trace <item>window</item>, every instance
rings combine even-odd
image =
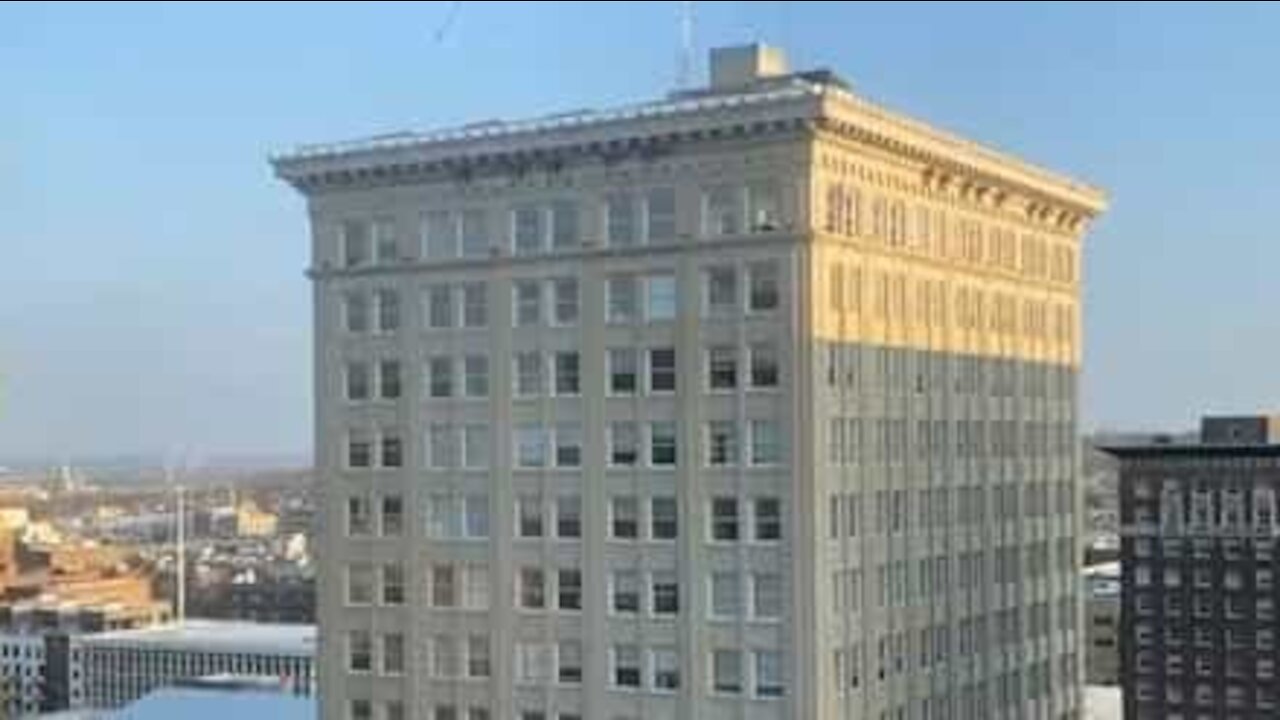
[[[489,537],[489,506],[488,497],[484,495],[466,495],[463,500],[463,532],[465,537],[472,539],[482,539]]]
[[[541,502],[537,496],[525,495],[517,498],[516,502],[517,512],[517,521],[516,536],[523,538],[539,538],[543,536],[543,519]]]
[[[650,651],[650,658],[652,671],[651,686],[656,692],[674,692],[680,688],[680,680],[679,657],[675,648],[655,648]]]
[[[652,611],[654,615],[676,615],[679,611],[679,586],[674,572],[654,572],[651,577],[652,589],[651,601],[652,605]]]
[[[489,638],[484,635],[471,635],[468,639],[468,656],[467,661],[468,677],[475,678],[488,678],[491,673],[491,659]]]
[[[576,611],[581,610],[582,589],[582,578],[581,571],[576,568],[561,568],[558,573],[558,606],[560,610]]]
[[[429,211],[425,216],[423,223],[425,256],[430,259],[439,259],[456,257],[458,250],[458,229],[454,218],[448,211]]]
[[[755,665],[755,696],[761,698],[776,698],[784,695],[784,687],[782,677],[782,658],[781,653],[774,651],[764,651],[758,650],[753,652]]]
[[[579,373],[579,354],[575,352],[556,352],[555,357],[555,391],[557,395],[576,395],[580,392]]]
[[[731,266],[707,268],[704,273],[705,293],[705,311],[708,316],[717,317],[731,316],[737,313],[738,307],[737,276],[735,268]]]
[[[395,332],[400,326],[399,296],[394,290],[378,290],[375,294],[378,322],[378,330],[384,333]]]
[[[705,216],[704,233],[708,236],[734,235],[741,232],[743,221],[743,198],[740,189],[727,186],[720,186],[708,190],[704,196]]]
[[[552,203],[551,208],[551,237],[553,249],[564,249],[579,246],[579,229],[578,207],[573,201],[565,200],[560,200]]]
[[[429,396],[433,398],[447,398],[453,395],[453,359],[448,356],[437,356],[429,359],[428,366],[428,386]]]
[[[675,540],[678,535],[678,509],[675,497],[652,497],[650,503],[650,537],[654,540]]]
[[[545,608],[545,577],[542,569],[534,567],[525,567],[519,569],[518,580],[518,607],[525,609],[540,610]]]
[[[639,302],[639,287],[638,278],[631,276],[615,276],[607,279],[607,318],[610,323],[626,323],[633,322],[638,318]]]
[[[368,364],[361,362],[350,362],[346,364],[345,379],[346,399],[351,401],[369,400],[371,387],[369,368]]]
[[[348,333],[363,333],[369,330],[369,307],[367,297],[361,293],[352,292],[343,295],[343,314],[345,327]]]
[[[751,576],[752,586],[752,616],[757,619],[777,619],[782,616],[783,600],[783,589],[780,575],[771,573],[756,573]]]
[[[428,466],[433,469],[448,469],[456,466],[456,436],[452,425],[441,423],[432,423],[428,430]]]
[[[675,275],[670,274],[649,275],[646,282],[647,292],[646,318],[651,321],[657,321],[674,320],[677,310],[677,292]]]
[[[539,208],[531,206],[518,207],[512,211],[512,244],[513,254],[520,256],[535,255],[543,251],[544,247],[543,218],[542,212]]]
[[[569,277],[553,279],[552,283],[554,300],[554,311],[553,316],[555,324],[563,326],[576,324],[579,317],[579,284],[577,278]]]
[[[347,464],[349,468],[368,468],[372,466],[372,439],[368,432],[356,429],[348,431]]]
[[[639,502],[634,496],[616,496],[611,499],[611,535],[612,539],[633,540],[639,538]]]
[[[630,348],[609,348],[608,353],[609,391],[613,394],[626,395],[634,394],[637,390],[638,384],[638,367],[636,351]]]
[[[655,467],[668,467],[675,466],[677,462],[676,422],[660,421],[650,423],[650,464]]]
[[[381,509],[381,534],[385,537],[395,537],[402,534],[404,525],[404,511],[402,499],[398,496],[387,496],[382,498]]]
[[[650,381],[649,386],[650,392],[674,392],[676,388],[676,357],[674,348],[655,348],[649,350]]]
[[[398,261],[400,257],[394,221],[388,218],[381,218],[374,221],[372,225],[375,262],[379,264],[389,264]]]
[[[398,433],[394,430],[384,429],[381,434],[381,467],[388,468],[398,468],[403,466],[403,443]]]
[[[485,284],[480,282],[462,284],[462,298],[463,306],[462,323],[464,327],[475,328],[485,327],[488,321],[487,304],[487,292]]]
[[[582,529],[581,510],[581,498],[576,495],[562,495],[557,498],[556,509],[557,536],[561,538],[580,538]]]
[[[352,563],[347,568],[347,605],[369,605],[373,603],[374,595],[374,567],[367,563]]]
[[[580,467],[582,456],[582,433],[581,426],[576,423],[561,423],[556,426],[555,435],[555,463],[557,467]]]
[[[612,652],[614,685],[621,688],[639,688],[641,681],[641,660],[639,647],[630,645],[616,645]]]
[[[428,287],[426,291],[427,307],[427,324],[430,329],[445,329],[453,327],[454,321],[451,288],[447,285],[440,284]]]
[[[561,684],[580,684],[582,680],[582,657],[583,653],[581,642],[576,640],[560,640],[558,650],[558,679]],[[565,717],[562,713],[561,718]]]
[[[778,268],[775,262],[758,262],[751,264],[748,268],[749,286],[748,309],[753,312],[763,312],[776,310],[780,305]]]
[[[606,223],[606,236],[607,244],[611,246],[627,246],[634,245],[637,240],[636,216],[635,203],[630,195],[623,193],[609,193],[605,199]]]
[[[405,720],[406,715],[403,701],[395,700],[389,700],[384,703],[383,717],[382,720]]]
[[[478,398],[485,397],[489,394],[489,368],[488,355],[468,355],[463,358],[464,374],[464,383],[463,392],[466,397]]]
[[[751,448],[751,464],[756,466],[769,465],[775,465],[781,462],[780,428],[776,422],[765,420],[751,420],[749,424]]]
[[[369,500],[363,497],[347,497],[347,534],[352,537],[371,536],[374,532],[374,519],[369,508]]]
[[[714,692],[724,694],[737,694],[742,692],[742,664],[741,651],[733,650],[717,649],[712,652],[712,679]]]
[[[526,468],[539,468],[547,466],[547,431],[540,427],[532,425],[522,425],[516,428],[517,453],[516,462],[517,467]]]
[[[348,632],[347,644],[348,648],[348,668],[350,672],[368,673],[373,670],[372,649],[372,639],[370,633],[366,630],[353,630]]]
[[[640,600],[641,582],[639,572],[630,570],[614,570],[612,576],[611,589],[612,593],[612,601],[611,606],[614,613],[638,613],[640,609]]]
[[[535,352],[520,352],[515,355],[516,371],[516,395],[526,397],[535,396],[543,393],[542,367],[542,356]]]
[[[637,425],[633,422],[615,422],[610,424],[609,431],[610,464],[614,466],[634,466],[638,463],[639,443],[639,435]]]
[[[448,635],[434,635],[431,640],[432,656],[432,676],[440,678],[453,678],[459,676],[461,669],[461,660],[458,639]],[[437,709],[437,717],[439,714],[439,709]]]
[[[382,604],[390,606],[402,605],[406,602],[405,589],[405,572],[403,566],[396,564],[387,564],[382,567]]]
[[[398,399],[401,394],[401,386],[400,363],[394,360],[384,360],[379,363],[379,395],[381,399],[388,400]]]
[[[755,232],[767,232],[779,229],[782,224],[781,199],[781,189],[776,181],[760,181],[747,187],[748,193],[750,231]]]
[[[371,248],[370,227],[367,222],[354,220],[343,221],[341,233],[344,263],[347,268],[357,267],[368,264],[372,258]]]
[[[707,349],[707,360],[708,386],[712,391],[721,390],[733,390],[737,384],[737,355],[736,348],[729,346],[717,346]]]
[[[432,538],[449,538],[457,535],[456,518],[454,500],[448,493],[433,493],[427,497],[426,518],[426,536]]]
[[[465,210],[462,216],[461,234],[462,238],[462,253],[464,257],[483,257],[489,254],[488,222],[483,210]]]
[[[737,463],[737,453],[736,424],[732,421],[718,421],[709,421],[706,426],[707,438],[707,464],[711,466],[722,466],[733,465]]]
[[[469,565],[464,568],[464,585],[463,590],[464,596],[463,601],[466,608],[478,610],[487,610],[490,605],[490,596],[489,573],[488,567],[484,565]]]
[[[405,648],[403,635],[396,633],[389,633],[382,636],[382,673],[389,675],[402,675],[405,670]]]
[[[653,188],[646,195],[646,219],[647,241],[652,242],[676,239],[676,205],[675,192],[673,188]]]
[[[738,499],[730,497],[717,497],[712,499],[712,522],[711,527],[713,540],[723,542],[736,541],[739,537]]]
[[[515,647],[515,660],[516,680],[520,683],[546,683],[552,679],[554,670],[553,646],[543,643],[536,643],[516,642]]]
[[[514,314],[515,326],[519,327],[534,326],[539,324],[542,318],[541,303],[541,289],[537,280],[517,280],[512,283],[515,303]]]
[[[779,386],[779,363],[776,345],[760,343],[750,347],[750,380],[752,388],[775,388]]]

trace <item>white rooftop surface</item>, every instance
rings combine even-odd
[[[215,690],[168,688],[156,691],[123,709],[109,715],[112,720],[224,720],[230,716],[240,720],[314,720],[317,712],[315,699],[276,692],[259,692],[249,691],[227,692]]]
[[[259,654],[315,655],[317,626],[300,624],[271,624],[197,619],[145,628],[113,631],[84,636],[81,642],[87,646],[152,646],[156,648]]]
[[[1086,685],[1084,691],[1085,711],[1083,720],[1122,720],[1123,714],[1123,701],[1121,688],[1117,686]]]

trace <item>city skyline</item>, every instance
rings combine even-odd
[[[16,6],[0,12],[0,74],[25,67],[29,74],[12,82],[16,112],[0,118],[0,148],[17,172],[0,175],[0,195],[13,241],[0,280],[12,297],[0,307],[0,466],[15,457],[67,458],[118,453],[162,456],[180,446],[208,455],[306,455],[311,431],[310,337],[298,201],[281,194],[262,164],[267,153],[298,140],[355,137],[390,130],[446,126],[478,117],[513,118],[658,96],[674,86],[677,50],[676,3],[571,10],[553,5],[467,4],[451,18],[449,3],[408,6],[213,8]],[[1258,90],[1280,52],[1265,45],[1278,11],[1264,6],[1210,8],[930,6],[703,3],[697,6],[698,69],[707,46],[759,39],[787,46],[797,67],[839,67],[858,91],[890,107],[1107,187],[1114,206],[1091,233],[1086,253],[1083,428],[1179,428],[1201,413],[1280,406],[1280,383],[1264,370],[1276,343],[1266,308],[1278,298],[1262,273],[1280,254],[1266,245],[1266,164],[1279,104]],[[1230,341],[1230,365],[1214,353]],[[472,76],[459,79],[454,69],[464,62]]]

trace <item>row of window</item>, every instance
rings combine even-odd
[[[1163,566],[1163,574],[1158,578],[1166,588],[1176,588],[1189,584],[1199,589],[1225,589],[1230,591],[1253,590],[1260,592],[1271,592],[1275,585],[1274,581],[1275,571],[1270,567],[1257,566],[1253,571],[1254,581],[1252,587],[1248,587],[1246,581],[1246,570],[1234,567],[1192,567],[1188,573],[1179,565],[1171,564]],[[1152,566],[1138,561],[1133,567],[1133,581],[1135,586],[1140,588],[1152,585],[1154,575]]]
[[[1267,487],[1242,488],[1238,487],[1221,487],[1221,483],[1186,483],[1173,479],[1166,479],[1161,483],[1158,507],[1154,502],[1154,491],[1150,482],[1136,483],[1133,510],[1133,522],[1146,525],[1158,525],[1162,533],[1178,533],[1184,531],[1205,531],[1211,528],[1229,532],[1248,534],[1251,529],[1267,533],[1273,532],[1276,521],[1276,500],[1273,488]]]
[[[727,392],[743,387],[755,390],[774,389],[780,386],[779,352],[775,343],[750,344],[743,353],[733,345],[713,346],[704,350],[705,388],[710,392]],[[609,395],[628,396],[640,393],[643,361],[644,390],[649,394],[673,393],[677,386],[676,350],[668,347],[643,350],[634,348],[609,348],[606,352],[606,390]],[[514,395],[524,398],[541,396],[549,390],[556,396],[578,396],[581,392],[581,359],[577,350],[550,353],[518,352],[513,357]],[[425,367],[425,395],[431,399],[466,398],[488,398],[490,390],[490,362],[487,354],[473,354],[458,358],[446,355],[429,357]],[[376,361],[348,361],[344,369],[344,395],[348,401],[395,400],[403,396],[400,361],[385,359]]]
[[[1220,702],[1228,707],[1246,711],[1249,707],[1255,707],[1260,710],[1274,711],[1277,707],[1277,691],[1273,684],[1261,684],[1254,686],[1243,684],[1230,684],[1220,689],[1210,681],[1187,686],[1165,682],[1163,698],[1158,692],[1159,684],[1140,679],[1134,686],[1136,699],[1139,703],[1162,702],[1168,705],[1196,705],[1216,709]],[[1159,716],[1168,720],[1185,717],[1180,713],[1162,711]],[[1200,718],[1219,717],[1211,712],[1188,717]],[[1142,708],[1139,704],[1139,717],[1149,717],[1142,713]]]
[[[1013,482],[997,484],[989,489],[984,486],[965,486],[953,488],[919,488],[914,493],[918,528],[945,528],[952,525],[951,507],[955,508],[954,525],[958,527],[981,527],[989,521],[986,509],[989,494],[992,519],[998,522],[1011,522],[1054,514],[1069,515],[1073,510],[1071,482],[1062,481],[1054,484],[1039,482],[1021,484]],[[832,540],[855,537],[862,533],[881,535],[909,532],[911,527],[910,505],[912,492],[906,489],[875,491],[874,527],[863,528],[862,503],[863,492],[836,492],[828,496],[827,537]],[[1069,540],[1059,539],[1060,563],[1074,562]],[[1050,509],[1049,502],[1051,488],[1056,489],[1057,507]],[[1062,569],[1069,569],[1073,565],[1064,564]]]
[[[1216,619],[1220,616],[1228,620],[1241,620],[1260,623],[1268,623],[1276,620],[1276,609],[1274,597],[1251,598],[1247,595],[1229,595],[1201,594],[1197,593],[1192,596],[1190,606],[1191,616],[1200,619]],[[1181,593],[1164,595],[1164,616],[1174,618],[1185,615],[1188,607],[1186,600]],[[1134,599],[1135,613],[1140,616],[1154,616],[1156,612],[1154,597],[1147,593],[1137,592]]]
[[[388,216],[344,219],[338,226],[340,263],[347,268],[396,264],[417,257],[429,260],[488,257],[495,248],[504,247],[514,256],[531,256],[580,248],[585,241],[583,212],[597,212],[604,242],[611,248],[670,242],[677,238],[677,195],[673,187],[656,187],[638,191],[610,191],[597,204],[566,197],[517,204],[500,212],[485,208],[428,210],[419,217],[416,229],[407,232],[396,218]],[[779,230],[784,223],[781,185],[768,179],[743,186],[724,185],[704,189],[701,195],[702,236],[710,237]]]
[[[879,461],[900,462],[915,458],[946,458],[951,451],[956,458],[977,458],[981,459],[1055,457],[1069,456],[1074,450],[1074,426],[1065,422],[1020,422],[999,420],[916,420],[914,434],[909,419],[854,416],[832,416],[828,420],[828,463],[839,467]]]
[[[704,270],[703,311],[707,317],[737,317],[740,313],[757,314],[775,312],[781,305],[779,267],[775,261],[748,262],[744,270],[746,293],[738,296],[738,269],[732,266],[715,266]],[[642,274],[613,274],[605,279],[605,320],[611,324],[674,321],[680,306],[676,277],[672,270]],[[573,326],[580,321],[580,287],[578,277],[569,276],[546,279],[518,278],[511,282],[512,327]],[[466,282],[457,284],[440,283],[427,286],[422,295],[424,324],[427,330],[489,327],[488,286],[483,282]],[[383,288],[372,291],[350,290],[342,295],[342,327],[350,334],[395,332],[401,328],[400,294],[395,289]]]
[[[962,395],[1015,398],[1020,393],[1023,398],[1070,400],[1075,398],[1077,377],[1072,367],[1029,363],[1024,361],[885,347],[868,347],[850,344],[832,344],[827,347],[826,366],[826,385],[868,393],[880,391],[905,394],[953,391]]]
[[[1208,623],[1188,626],[1141,621],[1134,624],[1134,644],[1138,649],[1154,648],[1161,639],[1169,656],[1178,656],[1177,662],[1180,666],[1182,660],[1176,649],[1188,646],[1209,651],[1201,660],[1197,660],[1197,667],[1203,662],[1208,668],[1204,671],[1212,674],[1213,652],[1220,646],[1242,651],[1256,650],[1258,659],[1263,659],[1275,649],[1275,627],[1258,627],[1251,636],[1244,630],[1232,629],[1228,637],[1228,631]],[[1225,656],[1230,666],[1228,676],[1241,676],[1245,671],[1241,665],[1248,652],[1242,654]],[[1144,652],[1142,656],[1150,660],[1151,652]],[[1158,631],[1163,628],[1162,636],[1158,638]],[[1150,661],[1143,666],[1151,666]]]

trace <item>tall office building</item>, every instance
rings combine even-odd
[[[750,45],[712,51],[710,86],[641,105],[300,149],[274,158],[275,171],[307,197],[312,231],[315,331],[317,464],[325,494],[320,601],[322,716],[331,720],[524,720],[928,718],[1067,718],[1080,713],[1075,435],[1080,236],[1105,202],[1099,192],[873,105],[828,71],[791,73],[779,51]]]
[[[1122,583],[1120,675],[1124,693],[1124,717],[1134,720],[1262,719],[1280,716],[1277,676],[1276,549],[1276,489],[1280,476],[1280,417],[1220,417],[1203,419],[1199,442],[1160,441],[1107,448],[1121,460]]]

